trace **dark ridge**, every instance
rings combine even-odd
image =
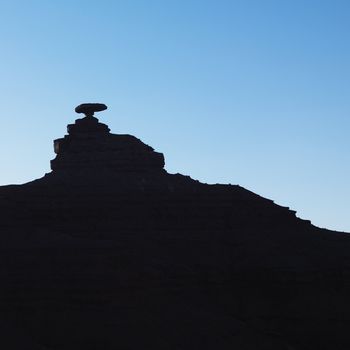
[[[347,234],[320,229],[295,216],[295,212],[238,186],[226,185],[207,185],[180,174],[168,174],[164,168],[164,156],[132,135],[112,135],[108,127],[92,115],[107,106],[97,104],[85,104],[77,107],[77,112],[88,115],[68,126],[68,135],[53,142],[56,156],[51,162],[52,171],[41,178],[25,184],[0,187],[0,222],[1,330],[0,345],[2,349],[233,349],[306,349],[350,349],[350,306],[348,299],[350,288],[350,240]]]

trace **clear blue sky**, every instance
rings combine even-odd
[[[100,120],[109,124],[113,132],[133,134],[166,155],[166,170],[172,173],[179,172],[208,183],[227,183],[238,184],[297,211],[299,216],[311,220],[315,225],[350,232],[350,97],[350,1],[334,0],[125,0],[59,0],[0,0],[0,24],[1,46],[0,85],[1,93],[0,184],[22,183],[41,176],[49,170],[49,160],[54,157],[52,140],[65,135],[66,125],[78,117],[73,110],[76,105],[85,102],[104,102],[110,109],[99,116]]]

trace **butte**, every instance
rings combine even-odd
[[[68,126],[68,135],[54,141],[55,158],[51,162],[52,171],[41,178],[25,184],[0,187],[0,274],[1,280],[0,297],[0,349],[45,349],[49,350],[104,349],[253,349],[285,350],[312,349],[350,349],[350,304],[348,300],[350,289],[350,237],[346,234],[324,230],[296,217],[295,212],[257,195],[239,186],[204,184],[180,174],[169,174],[164,168],[164,156],[134,136],[114,134],[93,115],[107,107],[103,104],[85,104],[77,107],[75,111],[87,115]]]

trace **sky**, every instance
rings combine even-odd
[[[0,148],[0,185],[25,183],[50,172],[49,160],[54,158],[53,140],[66,134],[66,126],[79,117],[73,112],[76,105],[86,102],[100,102],[108,105],[108,110],[98,115],[100,121],[108,124],[113,133],[132,134],[165,155],[167,172],[181,173],[206,183],[225,183],[238,184],[258,194],[297,211],[299,217],[311,220],[314,225],[350,233],[350,118],[350,0],[328,0],[61,0],[0,0],[0,37],[1,41],[0,72],[1,127]]]

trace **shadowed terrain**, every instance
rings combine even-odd
[[[212,349],[344,349],[350,347],[350,305],[348,301],[350,286],[350,237],[346,234],[320,229],[296,217],[294,212],[239,186],[204,184],[179,174],[170,174],[164,171],[164,156],[132,135],[111,135],[109,128],[93,116],[93,111],[106,109],[95,105],[82,105],[76,110],[87,115],[68,126],[68,135],[55,141],[56,158],[51,161],[52,172],[39,179],[26,184],[0,187],[0,263],[1,289],[0,344],[3,349]]]

